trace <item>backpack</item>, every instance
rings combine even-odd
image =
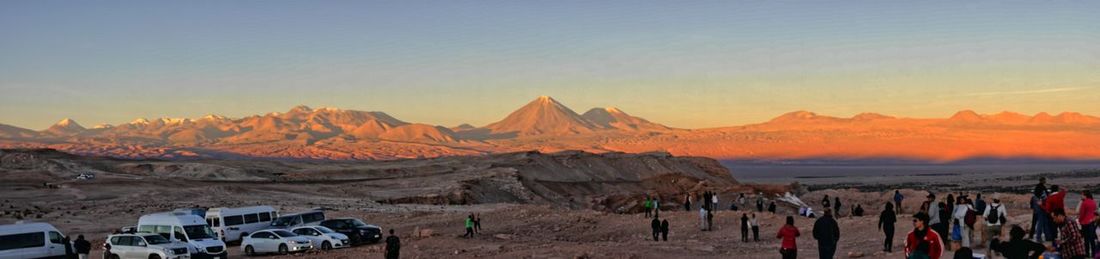
[[[970,210],[968,209],[964,217],[964,222],[967,226],[972,228],[974,224],[976,221],[976,216],[977,216],[974,210]]]
[[[1000,214],[999,210],[1000,206],[991,206],[989,212],[985,217],[988,223],[993,225],[997,225],[1001,223],[1006,221],[1003,215]]]

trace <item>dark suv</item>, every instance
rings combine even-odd
[[[361,220],[353,218],[342,218],[338,219],[331,219],[322,221],[320,225],[328,228],[340,233],[347,235],[353,244],[370,243],[378,243],[382,238],[381,229],[377,226],[365,224]]]

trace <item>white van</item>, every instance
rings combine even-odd
[[[47,223],[26,223],[20,224],[0,225],[0,259],[45,258],[66,258],[68,253],[72,251],[64,235],[52,225]]]
[[[278,217],[271,222],[271,228],[276,229],[284,229],[288,230],[300,226],[314,226],[319,225],[320,222],[325,220],[325,216],[323,212],[318,210],[309,211],[285,215]]]
[[[253,207],[231,208],[213,208],[206,211],[206,221],[211,228],[220,236],[223,241],[228,242],[238,241],[252,233],[269,228],[271,223],[274,218],[278,217],[276,210],[270,206],[255,206]]]
[[[141,216],[138,223],[138,232],[143,233],[156,233],[161,235],[170,240],[183,242],[189,244],[189,252],[192,258],[209,258],[222,259],[227,258],[227,252],[225,243],[216,237],[218,236],[212,231],[203,218],[192,214],[181,212],[169,212],[165,213],[158,213]]]

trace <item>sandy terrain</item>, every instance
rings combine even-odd
[[[778,258],[778,242],[774,236],[784,217],[793,213],[793,208],[782,206],[777,214],[760,213],[761,242],[741,243],[738,218],[744,212],[721,211],[716,214],[717,231],[698,231],[698,210],[685,212],[678,202],[681,196],[669,194],[661,215],[672,223],[668,243],[649,240],[649,221],[635,210],[642,189],[652,189],[654,194],[674,193],[671,189],[689,190],[699,186],[698,181],[686,186],[626,181],[610,181],[576,190],[543,185],[547,190],[527,190],[543,198],[521,199],[488,191],[472,191],[466,206],[453,199],[424,199],[425,195],[437,195],[440,188],[422,188],[412,182],[432,183],[425,186],[446,186],[458,183],[453,173],[433,173],[423,168],[439,168],[439,164],[456,163],[473,166],[483,163],[499,168],[516,160],[504,157],[414,160],[382,163],[339,163],[236,161],[173,162],[90,159],[53,154],[37,154],[38,158],[17,163],[4,159],[0,173],[0,223],[7,224],[20,219],[52,223],[68,234],[83,234],[98,242],[115,228],[133,225],[140,215],[186,207],[230,207],[269,204],[286,213],[319,207],[328,208],[330,217],[357,217],[386,229],[394,228],[404,241],[403,255],[407,258],[552,258]],[[891,192],[844,189],[821,189],[800,194],[804,201],[816,206],[823,195],[840,196],[848,207],[860,203],[868,212],[866,217],[840,217],[842,240],[838,254],[847,258],[849,253],[869,258],[901,258],[900,252],[888,255],[877,253],[881,238],[874,227],[882,202],[890,198]],[[569,172],[568,178],[598,177],[602,173],[625,169],[612,158],[578,154],[526,156],[541,162],[532,167],[513,165],[519,174],[527,171],[553,175],[557,172]],[[338,251],[308,253],[286,257],[328,258],[381,258],[380,245],[366,245]],[[816,258],[816,245],[810,234],[812,220],[800,217],[795,222],[804,235],[798,240],[801,258]],[[1027,222],[1026,196],[1018,194],[995,194],[1007,202],[1012,223]],[[483,215],[483,233],[472,239],[462,239],[462,217],[475,212]],[[734,185],[722,190],[721,207],[727,207],[735,192],[769,189],[769,194],[786,186],[753,186],[730,181]],[[629,197],[608,197],[601,203],[578,202],[565,197],[595,197],[584,188],[615,192],[638,191]],[[668,179],[665,169],[647,171],[633,168],[642,180],[653,174],[659,182],[677,182],[708,175],[707,168],[682,178]],[[409,181],[386,182],[396,179],[364,179],[378,176],[367,168],[385,168]],[[926,191],[906,189],[906,210],[913,211]],[[646,168],[675,168],[676,159],[642,156],[651,160]],[[99,170],[95,181],[71,180],[69,173],[81,170]],[[900,217],[896,242],[899,246],[902,234],[911,230],[909,215]],[[1053,178],[1051,182],[1077,188],[1074,178]],[[410,197],[403,205],[378,201],[397,196]],[[505,186],[479,180],[476,185]],[[679,166],[709,164],[698,162],[686,163]],[[240,247],[230,246],[236,257]],[[15,169],[11,166],[27,166],[31,169]],[[640,163],[626,159],[625,164]],[[1021,177],[1020,184],[1031,180]],[[266,178],[254,182],[251,177]],[[560,197],[545,196],[556,192]],[[420,177],[405,174],[422,173]],[[519,180],[519,186],[530,186]]]

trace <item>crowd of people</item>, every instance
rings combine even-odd
[[[912,212],[913,229],[903,237],[902,247],[905,259],[938,259],[943,257],[945,251],[954,251],[954,258],[986,258],[1033,259],[1045,254],[1049,258],[1081,259],[1086,258],[1100,258],[1097,240],[1097,217],[1100,213],[1090,191],[1083,190],[1075,218],[1068,215],[1065,201],[1068,190],[1056,185],[1046,187],[1046,179],[1041,179],[1031,196],[1032,222],[1029,228],[1009,224],[1011,217],[999,197],[984,197],[980,194],[948,193],[940,200],[934,192],[929,192],[917,211]],[[820,217],[808,206],[799,207],[799,215],[815,219],[812,231],[813,238],[817,241],[820,258],[834,258],[840,238],[840,227],[835,218],[844,207],[841,198],[825,195],[819,204],[822,208]],[[895,190],[892,199],[885,201],[878,219],[878,229],[883,235],[882,252],[893,254],[896,225],[902,215],[908,215],[902,205],[907,199],[899,190]],[[757,220],[757,213],[776,213],[776,204],[761,193],[755,196],[755,208],[740,215],[741,242],[759,242],[760,225]],[[720,208],[718,193],[707,191],[696,197],[689,194],[684,197],[684,210],[689,211],[698,203],[700,215],[700,230],[714,231],[714,212]],[[797,239],[802,233],[794,224],[794,216],[786,216],[786,222],[775,234],[781,240],[780,255],[784,258],[797,258]],[[659,220],[658,199],[646,197],[644,204],[647,218],[652,217],[653,239],[668,241],[668,220]],[[738,211],[751,206],[749,197],[742,193],[730,200],[729,210]],[[865,213],[861,203],[849,207],[850,217],[861,217]]]

